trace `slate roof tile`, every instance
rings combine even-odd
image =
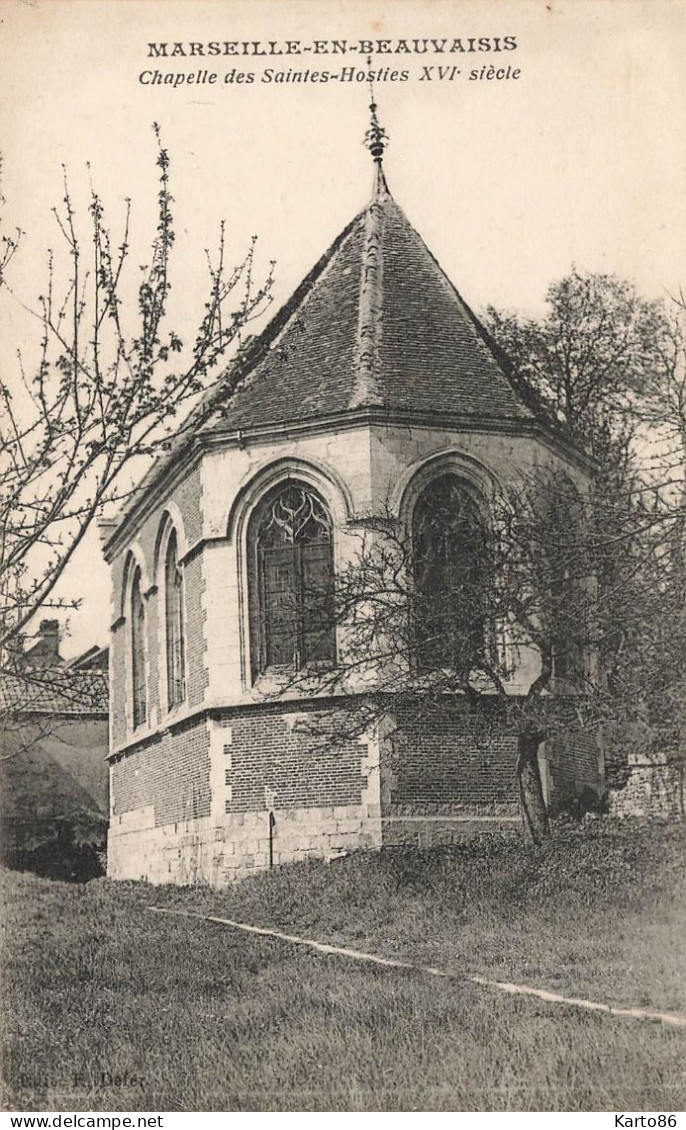
[[[484,329],[445,275],[440,266],[390,195],[383,196],[358,215],[331,247],[253,346],[247,359],[247,377],[225,406],[220,388],[211,398],[218,410],[207,415],[201,431],[313,420],[367,404],[404,412],[440,412],[502,420],[531,419],[534,412],[516,390]],[[360,391],[360,369],[366,365],[375,371],[366,395]]]
[[[107,714],[109,709],[108,676],[105,672],[89,671],[84,672],[48,668],[28,671],[24,674],[3,674],[0,678],[0,711],[31,714],[50,714],[79,717]]]

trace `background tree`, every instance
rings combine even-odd
[[[350,695],[351,726],[361,728],[400,703],[413,718],[457,695],[463,700],[474,740],[487,746],[493,725],[507,724],[518,734],[517,780],[526,829],[535,841],[549,832],[538,764],[539,746],[544,739],[563,741],[571,730],[591,737],[603,726],[611,741],[610,766],[617,769],[631,742],[679,743],[682,725],[679,698],[684,685],[684,587],[678,573],[678,510],[669,504],[664,476],[655,478],[655,462],[646,458],[646,426],[664,422],[664,402],[672,404],[672,438],[682,436],[683,372],[676,329],[663,304],[643,300],[629,283],[604,275],[574,273],[549,288],[546,313],[539,321],[489,310],[488,325],[512,378],[554,431],[590,454],[587,489],[580,492],[563,472],[538,472],[509,485],[507,497],[491,499],[487,522],[439,492],[408,534],[389,513],[370,519],[356,556],[337,581],[336,618],[343,642],[338,668],[297,678],[301,685]],[[524,656],[531,658],[527,685],[516,685]],[[436,549],[430,565],[423,564],[426,545]]]
[[[532,386],[545,413],[587,448],[593,457],[590,549],[597,586],[594,644],[599,660],[599,686],[606,709],[606,746],[611,774],[625,765],[627,749],[656,750],[683,757],[682,731],[685,645],[686,571],[684,564],[686,505],[686,324],[683,295],[667,301],[646,301],[631,284],[611,276],[574,272],[548,289],[546,314],[538,321],[489,309],[486,322],[511,361],[514,377]]]
[[[578,272],[575,268],[568,276],[551,284],[546,294],[546,312],[542,318],[534,319],[487,308],[484,323],[505,355],[512,375],[535,393],[540,406],[551,419],[564,427],[599,464],[621,452],[625,454],[637,431],[636,394],[643,393],[655,372],[665,327],[664,304],[643,299],[631,284],[610,275]]]

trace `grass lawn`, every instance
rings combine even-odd
[[[611,1003],[686,1013],[686,831],[680,827],[617,826],[605,820],[558,833],[542,850],[490,837],[463,848],[360,854],[329,864],[309,863],[261,874],[225,891],[151,887],[98,880],[79,887],[6,872],[3,878],[4,1110],[571,1110],[678,1111],[684,1109],[685,1030],[502,994],[460,979],[461,974],[479,974]],[[455,972],[453,981],[326,956],[276,940],[256,937],[207,922],[149,913],[149,904],[229,917],[387,956],[400,956]]]

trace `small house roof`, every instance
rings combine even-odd
[[[0,713],[7,712],[17,714],[73,716],[82,718],[90,716],[106,716],[109,710],[108,677],[106,673],[98,671],[75,671],[68,668],[33,669],[15,674],[1,674],[0,679]]]

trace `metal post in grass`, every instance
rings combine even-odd
[[[274,810],[276,795],[274,790],[266,786],[264,792],[265,800],[265,804],[268,814],[268,833],[269,855],[269,869],[273,869],[274,861],[273,857],[274,853],[274,831],[276,823]]]

